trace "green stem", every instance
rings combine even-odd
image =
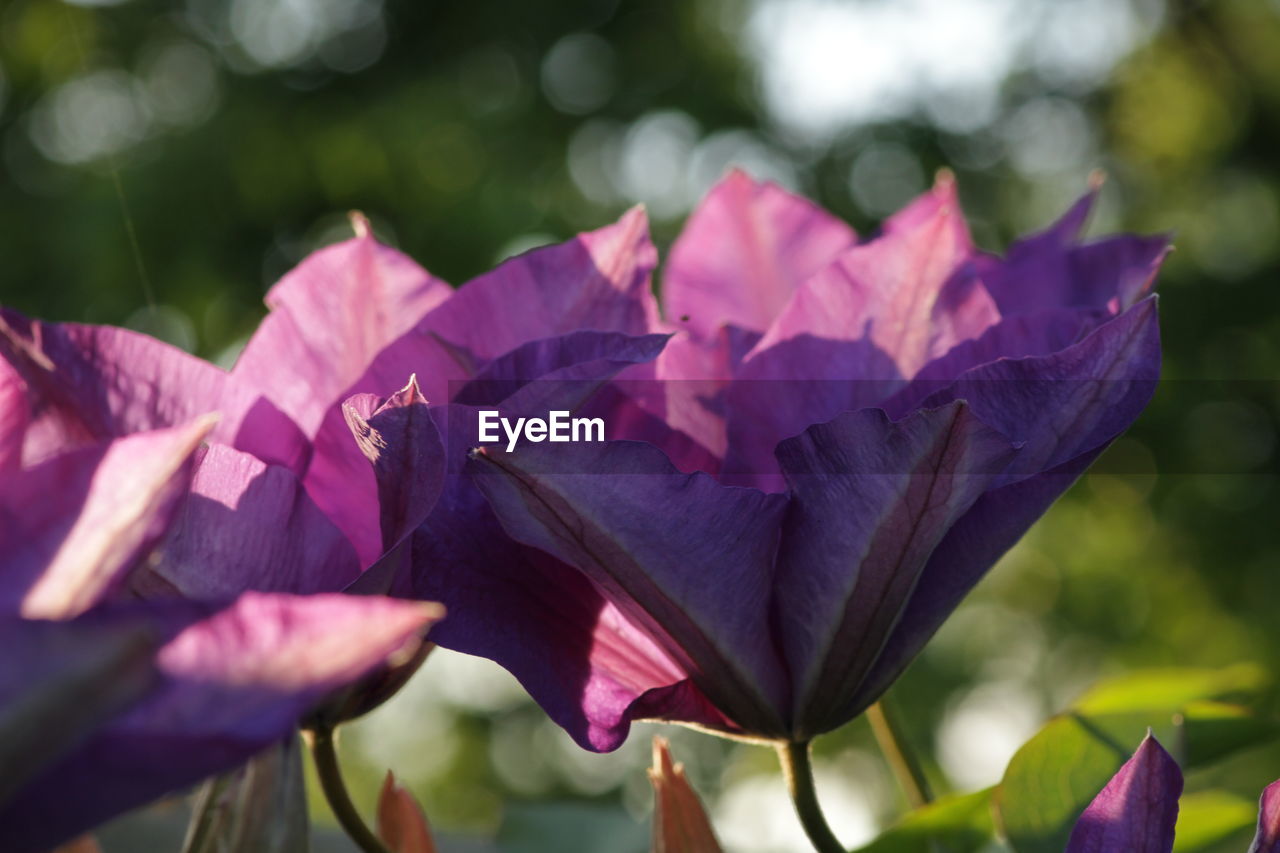
[[[799,743],[787,741],[776,745],[788,790],[803,828],[818,853],[845,853],[845,849],[829,827],[817,800],[809,751],[809,741]]]
[[[918,808],[932,801],[931,790],[920,763],[910,749],[897,721],[881,700],[870,707],[866,713],[877,742],[912,807]]]
[[[388,849],[368,827],[361,818],[350,797],[342,777],[335,748],[335,730],[331,727],[322,725],[305,732],[313,756],[317,773],[326,799],[332,811],[342,828],[364,853],[391,853]]]

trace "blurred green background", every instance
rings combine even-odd
[[[364,210],[380,235],[457,284],[513,253],[605,223],[636,201],[647,205],[663,250],[700,194],[732,163],[802,191],[867,232],[946,166],[954,170],[978,242],[999,250],[1015,235],[1046,224],[1082,191],[1094,167],[1109,175],[1091,231],[1175,231],[1177,249],[1160,277],[1167,379],[1149,413],[982,584],[891,694],[939,789],[971,790],[997,781],[1012,750],[1097,676],[1157,664],[1220,666],[1251,659],[1280,672],[1280,551],[1276,497],[1280,349],[1280,2],[1264,0],[847,0],[471,0],[189,0],[185,2],[4,0],[0,15],[0,301],[40,317],[133,325],[227,364],[261,317],[264,290],[311,249],[349,234],[345,211]],[[439,652],[401,697],[349,731],[344,752],[358,800],[367,807],[387,766],[412,785],[437,827],[469,848],[500,833],[507,850],[644,850],[649,797],[644,772],[652,726],[641,725],[618,754],[582,753],[494,666]],[[802,846],[770,753],[674,729],[674,749],[707,799],[729,849],[764,853]],[[836,830],[850,845],[869,838],[904,806],[861,721],[819,742],[819,786]],[[1190,785],[1222,784],[1250,798],[1280,773],[1280,748],[1255,750]]]

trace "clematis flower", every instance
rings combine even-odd
[[[662,312],[650,286],[656,255],[638,209],[613,225],[514,259],[453,291],[366,234],[311,256],[268,294],[272,311],[229,374],[119,330],[34,323],[6,312],[0,347],[36,390],[30,457],[48,441],[156,427],[210,404],[225,413],[207,457],[259,487],[219,492],[195,473],[207,526],[226,508],[266,494],[280,507],[297,495],[298,528],[338,530],[314,539],[320,555],[263,575],[253,559],[211,576],[162,562],[135,591],[209,594],[202,584],[243,588],[375,591],[445,603],[451,615],[431,635],[442,646],[495,659],[584,747],[607,751],[622,742],[633,719],[673,719],[737,736],[803,742],[856,716],[882,694],[974,584],[1147,404],[1158,376],[1159,344],[1152,280],[1168,245],[1163,238],[1078,239],[1093,192],[1049,230],[1015,244],[1003,259],[974,248],[949,178],[865,238],[803,199],[735,172],[710,192],[674,246],[664,274]],[[525,415],[564,408],[605,417],[610,442],[487,449],[469,460],[479,406]],[[418,382],[394,403],[402,441],[350,439],[373,424],[375,402],[414,373]]]
[[[1115,850],[1124,850],[1133,853],[1169,853],[1174,847],[1179,798],[1183,788],[1183,776],[1176,762],[1149,733],[1133,755],[1120,769],[1085,810],[1073,828],[1065,853],[1104,853]],[[1268,786],[1260,796],[1257,828],[1248,853],[1272,853],[1280,848],[1280,780]]]
[[[84,445],[21,469],[12,462],[0,485],[0,630],[9,663],[0,673],[0,760],[6,771],[0,786],[0,847],[20,853],[48,849],[117,814],[237,765],[289,733],[305,711],[333,690],[370,673],[400,652],[416,650],[423,632],[440,614],[438,606],[376,597],[253,594],[216,602],[118,602],[111,595],[164,536],[183,504],[198,447],[215,424],[204,417],[187,424]],[[0,426],[0,447],[23,447],[29,418],[16,376],[0,365],[0,397],[12,406]]]
[[[636,718],[675,720],[741,737],[801,744],[850,720],[879,698],[985,572],[1145,407],[1159,375],[1159,338],[1152,280],[1168,247],[1166,239],[1123,236],[1083,243],[1079,236],[1095,190],[1046,231],[1020,241],[1002,258],[974,248],[949,176],[865,239],[802,198],[735,172],[709,193],[672,249],[662,286],[666,320],[648,328],[673,335],[657,358],[624,370],[584,406],[605,413],[611,440],[603,444],[526,444],[509,453],[487,446],[464,465],[451,454],[443,497],[412,539],[418,593],[445,602],[452,615],[434,636],[441,645],[493,658],[511,670],[556,721],[589,750],[613,750]],[[476,434],[458,405],[449,434]]]

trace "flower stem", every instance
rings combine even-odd
[[[342,777],[335,748],[335,731],[332,727],[321,725],[304,732],[312,752],[318,777],[326,799],[334,815],[345,832],[364,853],[389,853],[388,849],[368,827],[361,818],[350,797]]]
[[[822,812],[817,800],[809,751],[809,741],[798,742],[785,741],[776,746],[788,790],[803,828],[818,853],[845,853],[845,849],[831,830]]]
[[[913,808],[918,808],[932,801],[932,793],[919,761],[910,749],[899,725],[882,700],[870,706],[866,713],[878,745]]]

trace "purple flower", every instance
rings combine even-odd
[[[1179,798],[1183,787],[1183,777],[1177,763],[1149,733],[1135,752],[1085,810],[1074,826],[1065,853],[1105,853],[1122,850],[1132,853],[1168,853],[1172,850]]]
[[[416,648],[426,627],[440,615],[438,606],[375,597],[254,594],[211,602],[117,600],[116,593],[164,536],[183,506],[199,445],[214,424],[203,417],[189,424],[89,443],[23,468],[9,453],[0,485],[0,543],[5,553],[0,581],[0,630],[9,663],[0,674],[0,760],[6,771],[0,786],[0,846],[13,851],[45,850],[116,814],[238,764],[291,732],[300,716],[330,692],[373,671],[403,648]],[[22,448],[32,416],[15,374],[0,365],[0,396],[8,405],[0,425],[0,448]]]
[[[1159,374],[1159,340],[1151,282],[1168,245],[1163,238],[1120,237],[1082,243],[1078,238],[1093,192],[1048,230],[1015,244],[1004,259],[974,249],[949,177],[864,240],[805,200],[736,172],[711,191],[672,249],[662,286],[667,323],[648,327],[674,334],[656,360],[626,369],[586,407],[605,414],[611,440],[604,444],[528,444],[508,454],[489,446],[464,467],[450,457],[450,486],[412,542],[418,591],[449,606],[452,617],[432,636],[443,645],[498,659],[583,746],[602,751],[618,746],[633,719],[661,717],[744,736],[803,741],[847,722],[879,698],[976,582],[1147,404]],[[475,434],[462,412],[452,432]]]
[[[173,535],[157,569],[129,579],[146,596],[174,590],[197,597],[222,589],[382,591],[446,604],[451,616],[432,631],[433,642],[504,664],[579,743],[597,751],[617,747],[634,718],[669,718],[744,736],[804,740],[845,723],[879,697],[977,581],[1146,405],[1159,375],[1159,340],[1151,282],[1168,245],[1162,237],[1079,241],[1092,192],[1050,229],[1014,245],[1004,259],[974,249],[950,178],[887,222],[867,240],[807,201],[736,172],[710,192],[671,251],[660,310],[649,280],[657,260],[641,211],[631,211],[614,225],[517,257],[452,292],[397,252],[361,237],[313,254],[269,293],[271,312],[229,374],[120,329],[42,325],[5,312],[0,347],[35,390],[26,459],[73,441],[166,426],[214,407],[224,413],[187,502],[204,516]],[[490,448],[470,460],[480,407],[524,417],[558,409],[605,418],[609,442]],[[252,537],[200,540],[201,530],[218,530],[229,508],[287,508]],[[260,543],[237,561],[242,541],[270,544],[283,530],[310,550],[263,568]],[[418,381],[381,413],[372,405],[412,374]],[[210,573],[201,561],[212,552],[229,567]]]
[[[1105,853],[1122,850],[1132,853],[1170,853],[1174,844],[1179,800],[1183,787],[1183,776],[1177,764],[1152,735],[1148,734],[1134,754],[1120,769],[1085,810],[1074,826],[1065,853]],[[1273,853],[1280,850],[1280,780],[1268,786],[1260,796],[1257,829],[1248,853]]]

